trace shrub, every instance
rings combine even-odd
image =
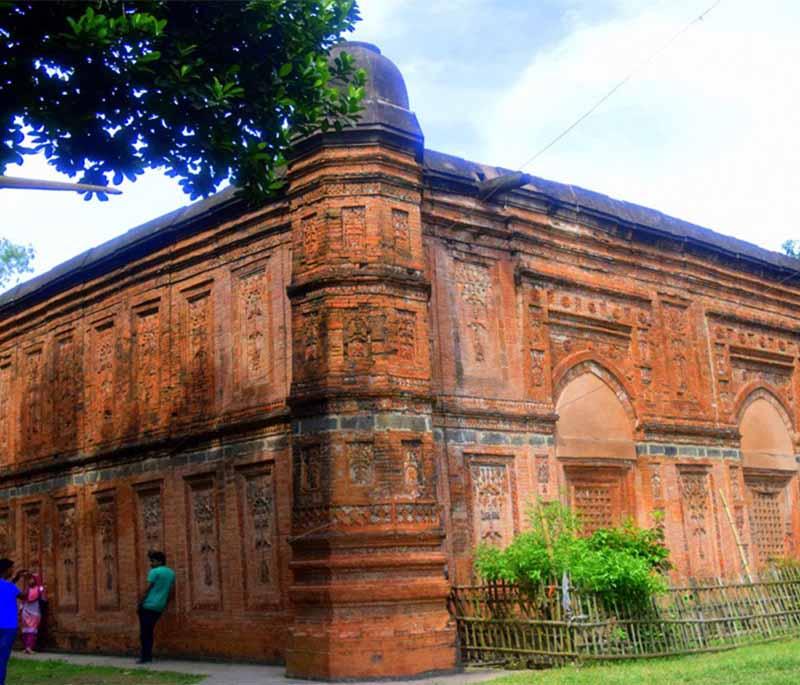
[[[517,535],[507,548],[499,549],[483,545],[476,550],[476,571],[485,580],[504,580],[516,583],[525,591],[532,592],[568,573],[573,587],[597,593],[605,602],[639,606],[646,604],[654,595],[667,589],[662,573],[669,569],[668,551],[663,542],[663,533],[659,528],[639,529],[631,520],[618,527],[598,530],[588,536],[581,536],[580,518],[559,502],[538,503],[528,509],[529,530]]]

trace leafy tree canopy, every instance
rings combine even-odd
[[[32,271],[30,264],[33,258],[33,250],[30,246],[25,247],[14,244],[4,238],[0,238],[0,290],[12,281],[14,277]]]
[[[281,185],[275,174],[294,136],[351,123],[359,114],[365,76],[345,53],[329,65],[327,51],[359,18],[355,0],[271,0],[182,2],[163,0],[111,0],[40,2],[0,2],[0,172],[29,153],[42,152],[56,169],[86,183],[105,185],[134,179],[147,169],[164,167],[193,199],[212,194],[227,177],[253,200],[264,199]]]
[[[781,247],[786,255],[797,258],[800,258],[800,240],[787,240],[783,242]]]

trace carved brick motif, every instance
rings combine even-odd
[[[140,566],[140,572],[144,578],[149,568],[147,553],[152,550],[164,551],[164,529],[162,495],[160,484],[150,484],[142,487],[137,487],[136,493],[137,497],[137,537],[139,546],[138,555]]]
[[[76,507],[73,501],[58,503],[57,512],[56,578],[58,592],[57,596],[59,608],[66,609],[77,609],[78,603],[78,580],[79,576],[78,559],[78,536]]]
[[[26,350],[24,358],[24,377],[26,385],[22,409],[22,428],[25,447],[35,453],[40,448],[43,442],[45,427],[43,423],[44,417],[43,411],[45,398],[44,391],[44,362],[42,347]]]
[[[487,361],[489,338],[489,305],[492,287],[489,269],[482,264],[460,261],[455,261],[455,279],[462,303],[464,322],[468,335],[471,351],[470,360],[479,364]]]
[[[371,442],[362,441],[358,442],[353,442],[348,444],[348,467],[350,482],[356,485],[369,485],[373,483],[374,479],[374,458],[373,445]]]
[[[39,504],[33,504],[23,507],[22,512],[23,556],[23,564],[25,568],[34,569],[41,569],[42,557],[42,523],[41,508]]]
[[[119,605],[117,534],[117,511],[116,500],[113,494],[103,493],[96,496],[95,523],[95,556],[96,594],[98,606],[105,608],[115,608]]]
[[[78,421],[78,405],[80,398],[80,388],[83,381],[83,376],[81,360],[73,334],[69,333],[58,337],[55,342],[54,361],[55,374],[54,417],[56,429],[55,442],[67,450],[74,447],[77,441]]]
[[[3,557],[13,558],[16,548],[16,528],[15,523],[14,510],[10,508],[4,508],[0,510],[0,558]]]
[[[303,255],[307,261],[314,259],[319,254],[321,246],[321,233],[318,218],[313,214],[304,217],[301,221],[301,231],[303,246]]]
[[[206,290],[188,296],[186,302],[186,345],[187,361],[186,368],[188,380],[184,387],[187,406],[191,415],[204,414],[210,409],[214,393],[213,370],[212,320],[210,291]]]
[[[663,487],[660,464],[649,464],[650,476],[650,483],[652,496],[654,500],[660,500],[664,498]]]
[[[395,251],[401,254],[409,253],[411,248],[411,237],[409,223],[409,213],[403,210],[392,208],[392,226]]]
[[[11,386],[12,372],[13,368],[9,357],[3,355],[0,359],[0,463],[6,463],[10,461],[12,456],[11,451]]]
[[[741,487],[739,479],[740,477],[740,470],[738,466],[729,466],[729,473],[732,497],[734,501],[740,501],[742,497]]]
[[[369,364],[372,360],[372,327],[369,312],[358,309],[353,309],[345,311],[344,326],[344,343],[343,347],[345,360],[351,364]]]
[[[342,208],[341,213],[342,244],[345,254],[350,255],[364,253],[366,246],[366,208],[362,206]]]
[[[544,399],[549,396],[542,391],[547,387],[549,371],[569,356],[582,352],[591,352],[601,360],[606,360],[623,373],[627,382],[641,381],[643,390],[642,399],[646,406],[654,406],[653,379],[654,361],[650,338],[652,319],[650,303],[638,296],[601,291],[577,285],[572,286],[537,278],[533,280],[528,309],[528,354],[534,395]]]
[[[160,367],[159,320],[159,311],[157,307],[151,307],[135,312],[133,316],[134,352],[133,375],[135,386],[135,401],[142,428],[150,428],[157,424],[160,398],[159,371]]]
[[[733,410],[733,400],[740,389],[751,383],[762,383],[770,386],[791,405],[794,401],[795,355],[799,346],[790,334],[772,330],[737,318],[711,313],[709,318],[713,328],[713,368],[720,408],[724,415],[730,415]]]
[[[688,313],[686,307],[664,302],[663,307],[665,321],[664,325],[669,337],[669,361],[674,391],[680,398],[689,399],[694,395],[690,377],[691,370],[692,340],[689,326]]]
[[[116,344],[116,333],[113,321],[106,321],[93,330],[93,387],[94,427],[98,441],[113,436],[114,407],[115,403]]]
[[[470,469],[472,484],[473,530],[473,540],[475,544],[484,543],[497,546],[506,546],[514,534],[511,492],[507,467],[502,464],[472,463]]]
[[[536,455],[536,469],[538,492],[540,496],[545,496],[548,494],[550,475],[549,459],[546,454]]]
[[[248,603],[252,606],[272,599],[277,588],[278,576],[274,485],[273,466],[270,464],[242,473],[242,496],[244,560],[248,597]]]
[[[425,494],[426,488],[426,480],[424,470],[422,452],[422,444],[418,441],[402,441],[402,448],[404,457],[403,466],[403,483],[402,494],[411,498],[417,498]]]
[[[407,310],[399,309],[395,311],[395,317],[393,324],[392,336],[394,339],[394,346],[397,356],[400,360],[412,362],[416,360],[416,333],[417,321],[415,312]]]
[[[691,572],[696,575],[707,569],[709,521],[709,499],[708,474],[703,471],[681,471],[679,479],[683,509],[685,542],[691,565]]]
[[[234,343],[237,387],[241,389],[269,381],[269,317],[268,282],[266,270],[262,267],[257,270],[236,277],[234,298],[235,310],[236,332]]]
[[[302,362],[307,362],[317,363],[321,360],[324,341],[324,332],[321,312],[314,310],[304,314],[303,317],[301,347],[302,353]]]
[[[191,589],[194,607],[219,608],[221,593],[219,562],[219,535],[217,515],[216,494],[212,482],[198,482],[191,485],[189,489],[189,501]]]
[[[299,455],[299,480],[301,493],[308,493],[317,492],[320,488],[321,484],[322,454],[322,449],[320,445],[309,445],[300,448]]]

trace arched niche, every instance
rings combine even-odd
[[[630,409],[620,398],[623,394],[621,388],[612,388],[607,379],[596,373],[594,367],[586,367],[584,371],[569,378],[560,393],[556,405],[558,420],[556,430],[556,453],[558,457],[577,458],[634,459],[636,455]]]
[[[583,363],[567,374],[557,386],[560,390],[555,408],[559,418],[556,425],[556,455],[563,466],[569,504],[580,513],[585,531],[590,532],[598,528],[616,524],[632,512],[632,497],[631,468],[636,455],[633,433],[632,409],[622,388],[606,370],[592,363]]]
[[[771,394],[764,390],[757,390],[748,397],[740,412],[739,428],[741,436],[741,449],[744,468],[796,470],[790,420],[780,402]]]

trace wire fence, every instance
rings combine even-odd
[[[528,668],[559,665],[574,662],[658,657],[717,651],[793,635],[800,635],[800,572],[794,570],[774,571],[754,582],[727,582],[720,579],[671,588],[643,606],[607,601],[595,594],[571,588],[567,579],[524,591],[517,585],[501,582],[483,585],[454,587],[450,596],[450,610],[456,621],[462,661],[468,664]]]

